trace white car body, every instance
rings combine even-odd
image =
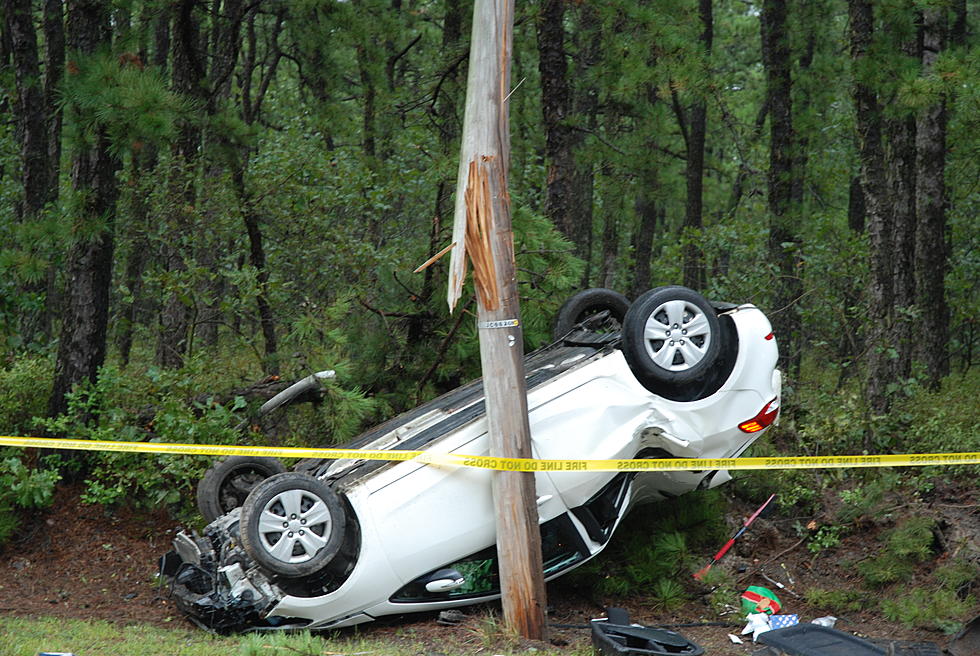
[[[305,590],[296,580],[287,584],[237,554],[232,564],[221,564],[237,530],[238,509],[213,522],[206,539],[182,533],[174,543],[180,561],[216,571],[212,592],[188,575],[176,588],[179,605],[201,624],[219,630],[253,627],[326,629],[355,625],[381,616],[456,607],[500,597],[492,572],[495,520],[490,469],[439,466],[410,461],[390,462],[337,460],[297,465],[331,486],[344,498],[357,525],[356,561],[334,582]],[[781,391],[776,345],[768,319],[756,307],[746,305],[723,310],[737,332],[738,351],[729,375],[715,392],[697,401],[673,401],[652,393],[637,381],[617,345],[554,346],[527,357],[528,403],[533,457],[544,459],[631,459],[639,457],[738,458],[767,428],[747,433],[738,427],[766,410],[774,419]],[[600,554],[624,514],[637,503],[673,497],[695,489],[716,487],[730,479],[727,471],[657,472],[626,473],[564,470],[535,473],[537,503],[544,541],[546,579],[554,578]],[[395,419],[352,443],[362,449],[416,449],[421,439],[427,452],[487,456],[488,436],[481,389],[478,381]],[[436,573],[451,570],[449,579]]]

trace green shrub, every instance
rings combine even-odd
[[[678,499],[637,507],[623,520],[606,551],[609,556],[591,561],[567,575],[563,580],[591,595],[599,602],[607,598],[637,594],[652,595],[656,605],[665,609],[673,608],[687,598],[685,586],[691,580],[691,572],[704,563],[692,555],[695,549],[715,548],[727,538],[727,529],[722,518],[724,500],[718,490],[691,492]]]
[[[909,627],[939,630],[949,633],[955,632],[961,625],[961,619],[976,609],[976,599],[972,596],[962,600],[954,592],[943,588],[931,590],[919,586],[913,594],[902,595],[900,599],[882,601],[882,612],[886,619],[903,623]]]
[[[806,593],[806,599],[807,603],[823,610],[841,613],[846,612],[856,612],[865,608],[867,604],[866,594],[863,590],[811,588]]]
[[[29,435],[37,429],[33,418],[44,416],[51,390],[53,378],[53,368],[47,359],[24,356],[13,361],[10,366],[0,371],[0,426],[6,435]]]
[[[4,544],[13,534],[20,524],[18,515],[22,510],[47,507],[52,503],[55,484],[61,479],[59,473],[54,469],[30,467],[24,463],[24,456],[20,453],[11,453],[0,461],[0,545]]]
[[[96,383],[79,385],[68,396],[67,413],[43,422],[51,433],[77,439],[144,442],[149,441],[212,444],[234,444],[240,435],[233,428],[239,423],[244,401],[237,399],[228,407],[207,400],[188,403],[188,372],[148,372],[146,377],[124,376],[116,367],[106,366],[101,370]],[[193,497],[192,488],[208,466],[207,459],[197,456],[112,452],[93,452],[75,456],[87,475],[83,501],[90,503],[112,504],[126,501],[138,506],[150,507],[162,504],[175,504]]]

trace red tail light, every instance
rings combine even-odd
[[[744,432],[749,433],[754,433],[762,430],[773,424],[779,413],[779,398],[777,397],[767,403],[757,415],[751,419],[739,424],[738,428]]]

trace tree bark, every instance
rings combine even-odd
[[[33,3],[28,0],[5,0],[4,9],[9,30],[15,85],[17,90],[15,111],[16,121],[16,136],[19,143],[22,196],[14,208],[15,217],[26,224],[41,220],[44,207],[56,199],[58,177],[51,165],[49,147],[49,99],[54,106],[46,80],[42,81],[37,38],[33,20]],[[20,328],[24,343],[32,343],[40,336],[50,336],[51,313],[48,302],[55,296],[47,287],[49,279],[53,284],[54,270],[50,264],[47,268],[52,274],[38,279],[24,281],[23,291],[42,300],[37,310],[22,309]],[[31,244],[23,244],[32,257],[45,257]]]
[[[770,224],[768,247],[770,258],[777,268],[778,275],[774,286],[772,318],[776,335],[780,342],[780,365],[784,372],[792,378],[798,375],[800,362],[800,341],[801,325],[798,302],[802,292],[800,245],[793,229],[798,214],[792,199],[794,172],[794,139],[792,119],[790,53],[786,3],[781,0],[765,0],[760,18],[762,37],[763,62],[766,70],[767,88],[767,101],[770,119],[770,156],[768,178],[768,205]]]
[[[706,285],[705,269],[700,245],[701,241],[700,237],[703,224],[703,187],[705,140],[707,124],[707,103],[703,96],[696,98],[691,108],[687,145],[686,170],[686,195],[684,229],[683,268],[683,285],[696,290],[703,290]],[[702,32],[699,39],[699,45],[704,57],[710,60],[713,44],[713,23],[712,0],[699,0],[699,10],[702,27]],[[710,66],[706,61],[704,70],[710,70]]]
[[[873,4],[868,0],[849,0],[850,50],[854,78],[852,93],[855,109],[861,181],[866,206],[866,225],[869,244],[869,283],[867,293],[867,327],[865,342],[871,346],[867,351],[866,392],[871,412],[876,415],[886,414],[890,405],[890,397],[886,389],[892,381],[889,355],[885,347],[889,335],[893,300],[891,245],[892,218],[888,204],[884,154],[882,144],[882,111],[875,92],[864,78],[874,31]]]
[[[169,243],[163,244],[162,253],[165,270],[172,273],[177,285],[183,285],[182,274],[187,270],[186,257],[181,241],[188,235],[192,226],[191,217],[197,208],[196,174],[201,142],[201,131],[194,121],[184,121],[173,146],[169,185],[172,207],[168,221]],[[201,42],[199,20],[195,13],[195,0],[182,0],[175,6],[171,44],[173,89],[205,106],[207,101],[202,83],[206,77],[205,59]],[[191,311],[183,293],[176,289],[169,292],[161,310],[156,353],[156,363],[165,368],[179,368],[183,364],[188,346]]]
[[[23,195],[21,203],[16,207],[16,213],[21,220],[35,220],[49,199],[48,139],[45,112],[36,110],[45,106],[36,35],[33,20],[31,0],[6,0],[5,7],[11,38],[17,100],[15,111],[17,118],[17,134],[20,147]]]
[[[655,201],[652,192],[659,188],[656,172],[651,170],[647,174],[643,187],[645,191],[639,197],[636,203],[636,211],[639,217],[639,228],[634,232],[633,241],[634,262],[633,269],[633,277],[628,295],[632,300],[649,289],[651,284],[651,269],[652,247],[657,230],[658,222],[662,222],[664,211]]]
[[[595,92],[588,89],[581,89],[581,102],[575,103],[576,91],[568,76],[565,25],[567,0],[543,0],[538,30],[539,70],[542,88],[542,110],[545,133],[545,156],[548,166],[544,212],[558,229],[573,245],[574,253],[587,261],[589,257],[592,216],[592,171],[576,162],[576,152],[583,144],[583,132],[574,127],[575,116],[588,120],[596,114]],[[583,43],[579,63],[584,69],[595,62],[597,45],[593,37],[598,27],[598,21],[593,8],[582,6],[580,18]],[[584,71],[578,71],[580,80]]]
[[[948,270],[945,167],[947,115],[946,98],[939,98],[919,113],[916,126],[916,212],[918,217],[915,244],[916,299],[921,325],[928,328],[917,333],[918,358],[925,366],[925,383],[932,389],[938,389],[942,378],[949,373],[949,329],[950,313],[945,297],[945,275]],[[921,63],[924,76],[931,74],[937,57],[946,46],[947,17],[944,8],[927,8],[923,13],[923,46],[921,52]]]
[[[109,141],[102,127],[91,143],[76,145],[72,157],[71,188],[81,201],[74,219],[75,240],[69,251],[65,272],[68,283],[68,291],[63,313],[63,322],[55,370],[55,379],[48,407],[49,414],[54,416],[67,410],[66,394],[78,383],[84,380],[94,381],[105,357],[114,239],[114,216],[118,189],[115,176],[120,166],[119,160],[111,154]],[[107,5],[97,0],[75,2],[70,9],[68,19],[68,40],[70,49],[80,55],[74,66],[91,65],[91,60],[84,58],[111,41]]]

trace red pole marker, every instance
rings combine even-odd
[[[774,493],[745,521],[743,525],[733,537],[728,540],[714,556],[712,560],[703,568],[694,574],[695,579],[700,580],[710,569],[710,568],[722,558],[732,546],[735,540],[739,538],[770,503],[776,495]]]

